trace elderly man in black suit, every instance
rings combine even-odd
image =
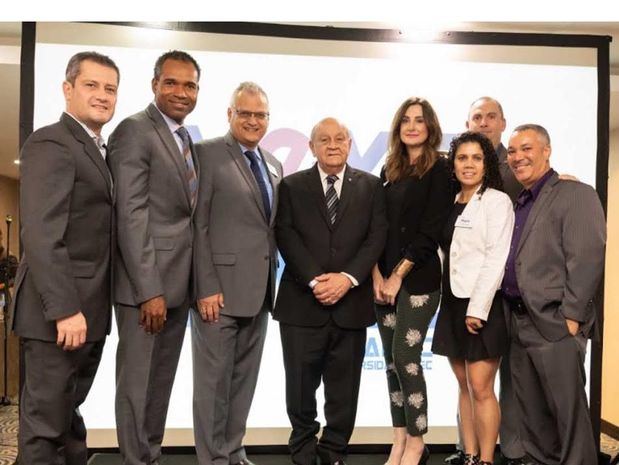
[[[93,52],[75,54],[69,61],[63,86],[66,108],[59,122],[42,128],[33,133],[25,143],[21,154],[20,205],[22,242],[24,253],[17,275],[13,313],[13,330],[22,338],[25,372],[20,402],[19,463],[31,465],[47,465],[52,464],[85,465],[87,460],[86,431],[79,409],[90,389],[99,363],[106,335],[110,327],[111,303],[111,265],[113,222],[113,197],[111,176],[105,161],[106,151],[100,130],[114,115],[119,77],[118,69],[110,58]]]
[[[348,129],[334,118],[324,118],[311,131],[310,147],[318,162],[313,167],[286,177],[280,185],[280,201],[276,224],[276,235],[279,248],[286,263],[274,312],[274,318],[279,321],[286,374],[286,392],[287,410],[292,426],[289,444],[293,462],[300,465],[313,465],[318,455],[323,463],[344,464],[348,442],[354,428],[362,362],[364,356],[367,327],[374,323],[371,270],[381,254],[386,237],[386,225],[384,196],[379,179],[345,164],[352,144]],[[322,380],[324,384],[326,424],[319,441],[316,437],[320,426],[316,419],[316,391]]]

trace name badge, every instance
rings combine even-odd
[[[464,217],[463,215],[459,215],[457,219],[455,225],[455,227],[463,228],[468,229],[472,229],[472,222],[470,218]]]
[[[267,167],[270,172],[273,176],[278,177],[278,173],[276,168],[274,166],[267,162]]]

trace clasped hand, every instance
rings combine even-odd
[[[339,301],[349,290],[352,286],[352,283],[348,277],[341,273],[324,273],[314,278],[317,282],[313,289],[314,297],[323,305],[333,305]]]
[[[402,284],[402,279],[397,274],[393,273],[386,280],[378,273],[373,273],[373,283],[374,299],[377,304],[382,305],[395,305],[396,299]]]

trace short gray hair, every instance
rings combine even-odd
[[[534,131],[548,146],[552,145],[548,131],[542,126],[537,124],[530,123],[526,123],[528,124],[523,124],[516,127],[513,132],[515,133],[529,130]]]
[[[113,69],[117,75],[117,83],[119,82],[120,74],[118,67],[112,59],[107,56],[94,51],[87,51],[83,52],[79,52],[71,57],[67,65],[65,73],[65,80],[74,86],[77,76],[80,74],[81,66],[82,61],[91,61],[100,65]]]
[[[230,102],[230,107],[235,107],[236,100],[241,93],[246,92],[253,95],[262,95],[268,104],[269,100],[267,95],[263,88],[254,82],[250,81],[244,81],[239,84],[232,94]]]

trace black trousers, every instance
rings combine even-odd
[[[280,324],[280,329],[286,378],[286,397],[287,411],[292,427],[289,446],[293,462],[299,465],[314,465],[317,456],[325,463],[332,463],[345,458],[349,439],[353,432],[356,414],[362,363],[365,352],[366,329],[342,329],[331,320],[323,327],[304,327],[284,324]],[[324,386],[325,403],[324,408],[326,423],[319,441],[316,436],[321,426],[317,421],[316,391],[322,379]]]
[[[104,344],[104,340],[88,343],[76,351],[64,351],[56,343],[22,338],[24,359],[25,376],[20,402],[18,451],[20,464],[35,465],[87,465],[86,429],[78,407],[84,402],[92,385],[101,357]]]

